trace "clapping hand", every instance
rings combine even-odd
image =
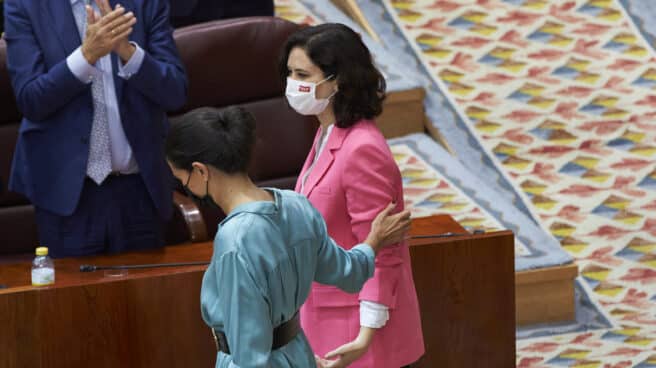
[[[135,46],[130,43],[128,37],[130,33],[129,32],[119,39],[115,46],[113,50],[121,59],[124,63],[128,61],[132,56],[135,50],[136,50]],[[108,0],[95,0],[101,12],[101,16],[106,16],[112,12],[111,6],[109,4]],[[133,19],[130,27],[132,28],[137,21],[132,12],[128,13]],[[123,9],[121,5],[117,4],[116,9]]]
[[[101,14],[95,13],[91,6],[86,6],[87,18],[87,28],[85,38],[82,45],[82,52],[87,61],[93,65],[101,58],[113,51],[116,51],[122,59],[126,56],[133,47],[127,40],[129,35],[132,31],[136,20],[132,12],[126,13],[124,7],[118,6],[113,10],[109,7],[107,0],[95,0],[101,10]]]

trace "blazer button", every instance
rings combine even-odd
[[[81,143],[83,144],[87,144],[89,143],[89,139],[85,137],[81,138]]]

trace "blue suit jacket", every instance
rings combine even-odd
[[[69,0],[5,0],[5,36],[7,44],[7,64],[19,109],[24,115],[14,156],[9,185],[10,189],[25,194],[36,206],[61,215],[70,215],[76,208],[85,179],[93,114],[91,86],[78,80],[67,66],[66,59],[81,43]],[[168,128],[166,111],[178,109],[185,103],[187,88],[186,76],[172,37],[172,29],[169,23],[169,0],[120,0],[121,5],[135,14],[137,21],[130,38],[144,49],[146,55],[139,71],[128,80],[118,77],[117,55],[112,55],[115,86],[122,124],[146,186],[162,217],[166,218],[171,214],[172,176],[165,161],[163,147]],[[109,0],[113,7],[120,1]]]

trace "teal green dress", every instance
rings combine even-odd
[[[275,202],[252,202],[237,207],[220,223],[215,239],[212,259],[203,279],[201,294],[201,306],[203,319],[209,326],[226,333],[231,355],[218,352],[216,367],[315,367],[314,355],[304,334],[300,333],[288,344],[276,350],[271,349],[274,328],[293,317],[307,298],[313,281],[336,286],[347,292],[358,292],[374,271],[374,252],[367,244],[361,244],[348,251],[336,245],[327,234],[326,226],[321,216],[305,197],[293,192],[274,189],[267,189],[273,194]]]

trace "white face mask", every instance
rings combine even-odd
[[[303,82],[288,78],[287,79],[286,96],[290,106],[300,114],[305,115],[317,115],[323,112],[328,105],[332,96],[334,96],[337,91],[333,92],[328,98],[322,99],[318,99],[315,97],[316,87],[332,77],[332,75],[317,83],[309,82]]]

